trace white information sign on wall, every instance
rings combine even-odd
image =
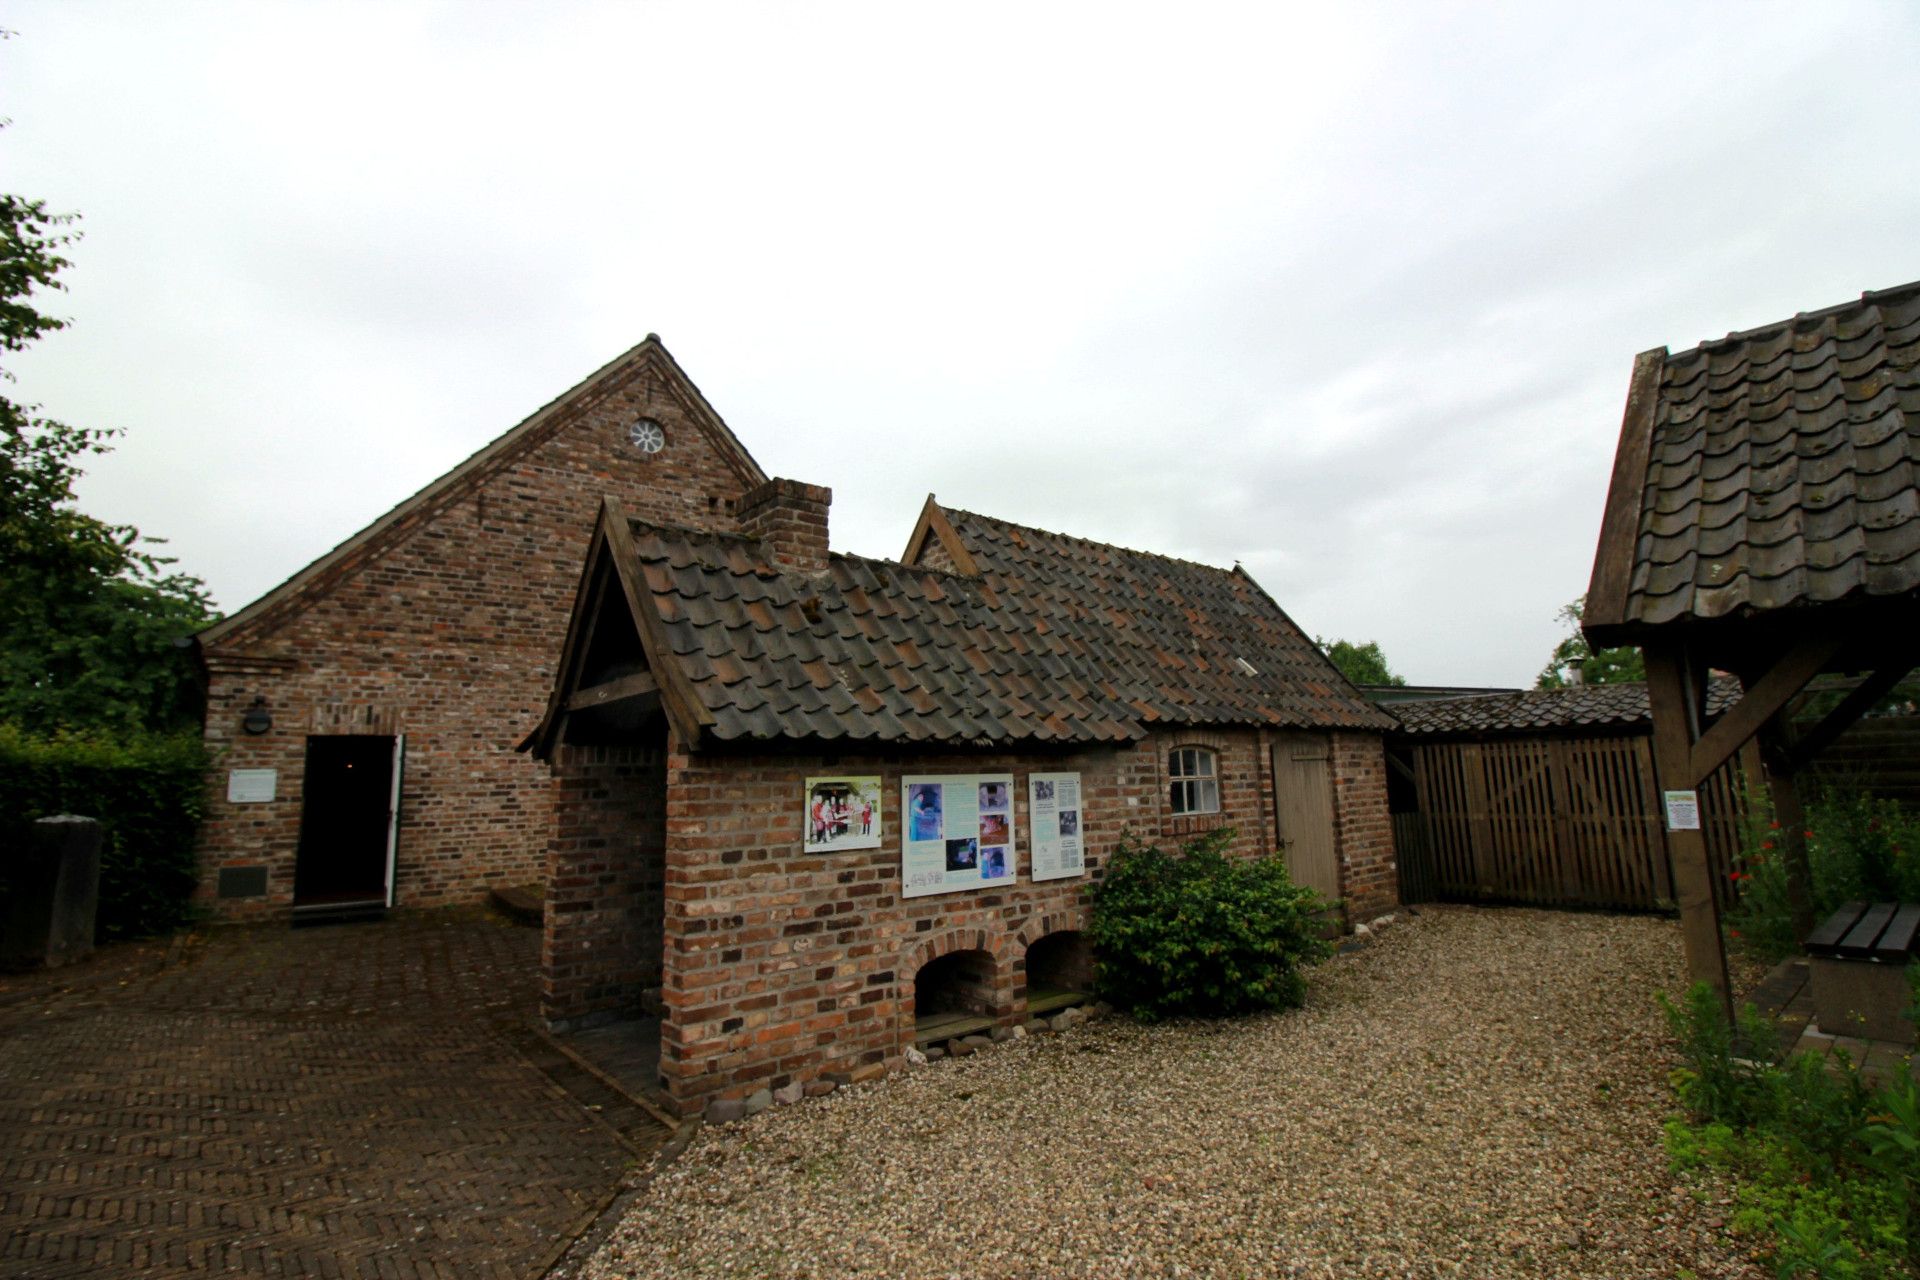
[[[1663,792],[1668,831],[1701,830],[1698,796],[1694,790],[1677,790]]]
[[[916,897],[1013,883],[1016,872],[1013,839],[1013,782],[1011,774],[903,777],[900,817],[903,897]]]
[[[227,791],[227,800],[231,803],[263,803],[275,801],[277,793],[277,770],[270,768],[230,770]]]
[[[1034,882],[1084,875],[1083,812],[1081,802],[1080,774],[1076,773],[1036,773],[1029,776],[1031,873]]]

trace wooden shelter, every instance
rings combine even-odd
[[[1658,785],[1663,793],[1690,979],[1709,982],[1725,996],[1728,988],[1716,893],[1693,798],[1703,781],[1757,736],[1785,841],[1801,936],[1812,926],[1796,774],[1816,753],[1890,690],[1920,655],[1920,367],[1920,282],[1728,337],[1676,354],[1657,348],[1636,358],[1585,613],[1584,632],[1595,646],[1640,645],[1646,654]],[[1783,731],[1783,712],[1812,679],[1826,671],[1866,677],[1825,718],[1791,742]],[[1737,674],[1747,692],[1716,719],[1706,711],[1709,671]]]

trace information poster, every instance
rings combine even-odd
[[[804,851],[810,853],[876,848],[881,844],[881,778],[877,776],[808,777],[805,784]]]
[[[1081,876],[1085,871],[1080,775],[1076,773],[1035,773],[1029,777],[1032,880],[1040,881]]]
[[[1013,781],[1011,775],[910,776],[902,780],[902,896],[916,897],[1013,883],[1015,875],[1013,844]]]
[[[1701,830],[1697,792],[1674,790],[1663,792],[1668,831]]]

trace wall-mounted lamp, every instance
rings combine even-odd
[[[258,735],[268,732],[273,727],[273,720],[266,708],[266,701],[263,695],[257,695],[253,701],[252,705],[243,718],[242,727],[247,734]]]

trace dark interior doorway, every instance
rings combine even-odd
[[[307,738],[301,824],[295,871],[294,900],[295,908],[369,904],[388,905],[390,835],[396,802],[397,739],[390,735],[315,735]]]

